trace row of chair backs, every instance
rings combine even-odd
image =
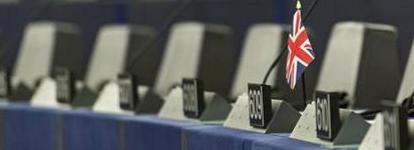
[[[225,26],[192,22],[176,23],[171,29],[166,48],[162,55],[160,50],[151,49],[151,56],[139,57],[144,60],[136,65],[141,67],[128,68],[128,64],[131,60],[133,55],[152,47],[147,45],[155,38],[155,32],[152,28],[143,26],[115,25],[109,25],[101,28],[84,78],[86,86],[97,91],[103,82],[116,79],[117,74],[124,72],[132,72],[143,77],[142,82],[153,87],[157,94],[166,96],[171,88],[181,83],[182,78],[198,78],[205,80],[206,88],[232,98],[236,97],[245,91],[249,82],[260,83],[270,64],[281,53],[281,47],[286,40],[287,28],[276,24],[258,24],[251,27],[248,31],[237,67],[231,45],[231,30]],[[397,30],[391,26],[356,22],[339,23],[333,28],[321,68],[319,80],[315,90],[346,92],[351,100],[354,107],[379,107],[381,99],[396,100],[400,77],[398,51],[396,47]],[[61,23],[40,22],[30,24],[26,29],[19,56],[13,75],[13,87],[22,83],[32,89],[39,78],[48,76],[54,65],[63,65],[75,71],[81,76],[80,69],[84,62],[80,61],[83,51],[78,29],[72,25]],[[398,99],[405,97],[412,91],[409,79],[404,79]],[[283,82],[284,77],[273,73],[267,83],[275,86],[276,82]],[[411,62],[411,58],[408,64],[405,78],[409,78]]]

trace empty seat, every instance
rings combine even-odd
[[[377,108],[381,107],[380,101],[386,99],[390,100],[395,99],[399,85],[400,77],[398,52],[396,44],[397,35],[395,27],[385,25],[364,23],[352,22],[343,22],[335,25],[332,32],[322,66],[316,90],[332,92],[334,91],[347,93],[353,107],[356,108]]]
[[[241,94],[247,91],[247,83],[261,83],[266,73],[268,67],[281,52],[281,45],[286,41],[287,28],[280,25],[274,24],[258,24],[249,28],[249,30],[246,37],[238,67],[235,76],[231,91],[230,98],[236,98]],[[269,77],[267,83],[274,86],[276,75],[274,71]]]
[[[230,30],[226,27],[218,25],[198,23],[196,22],[184,22],[182,23],[178,23],[173,26],[170,33],[167,45],[155,84],[154,89],[156,93],[163,96],[167,95],[170,89],[176,85],[180,85],[183,78],[198,78],[203,80],[205,89],[208,90],[217,92],[225,96],[228,92],[232,76],[232,67],[234,63],[234,54],[231,49],[231,43]]]
[[[412,95],[414,91],[414,42],[413,44],[413,48],[412,46],[411,51],[407,62],[405,71],[397,97],[397,102],[402,103],[404,99],[409,97],[412,96]]]
[[[97,37],[96,44],[91,59],[85,81],[87,87],[96,92],[104,82],[111,80],[116,80],[118,74],[125,72],[127,61],[128,56],[134,54],[138,51],[143,51],[142,46],[146,44],[150,40],[154,37],[155,31],[151,28],[143,26],[114,25],[108,25],[101,28]],[[154,79],[150,77],[156,75],[155,71],[158,67],[156,62],[160,60],[154,59],[155,65],[144,66],[147,64],[138,64],[129,71],[133,72],[143,76],[146,80],[144,81],[150,85]],[[149,70],[139,70],[140,67],[145,69]],[[152,68],[148,67],[151,66]]]
[[[83,51],[78,28],[73,25],[64,23],[42,22],[34,22],[36,23],[31,23],[26,27],[23,40],[21,46],[13,74],[12,83],[12,87],[17,87],[20,85],[24,86],[30,89],[34,88],[37,81],[42,78],[50,75],[50,72],[53,66],[65,66],[81,74],[82,66],[80,55],[82,57]]]
[[[75,26],[70,24],[50,22],[45,21],[43,22],[34,22],[27,25],[15,66],[12,75],[11,85],[13,89],[11,99],[16,100],[29,100],[36,85],[41,78],[47,77],[51,74],[52,68],[58,66],[65,67],[74,71],[76,75],[82,76],[82,61],[72,61],[75,59],[82,59],[83,53],[82,43],[80,37],[79,29]]]

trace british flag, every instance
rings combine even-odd
[[[298,80],[299,80],[305,69],[315,58],[313,50],[307,34],[304,26],[302,23],[301,12],[298,8],[293,17],[293,21],[291,31],[288,38],[288,56],[286,66],[286,78],[289,85],[292,90],[293,90]]]

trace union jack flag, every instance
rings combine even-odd
[[[302,23],[301,12],[298,8],[293,17],[293,21],[291,31],[288,38],[288,56],[286,66],[286,78],[289,85],[292,90],[293,90],[298,80],[299,80],[305,69],[315,58],[313,50],[307,34],[304,26]]]

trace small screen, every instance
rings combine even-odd
[[[54,78],[56,82],[57,90],[57,100],[60,102],[65,103],[69,103],[72,101],[74,89],[74,85],[71,72],[67,69],[63,68],[56,68],[54,74]]]
[[[341,95],[338,93],[329,93],[325,92],[317,91],[315,95],[316,103],[316,123],[317,137],[324,140],[333,140],[339,130],[340,126],[339,113],[339,108],[338,104],[339,98]]]

